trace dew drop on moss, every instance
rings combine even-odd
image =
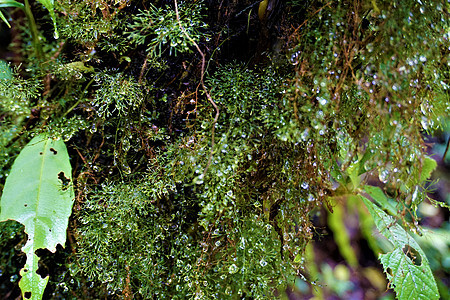
[[[265,267],[267,264],[267,260],[266,262],[264,258],[259,261],[261,262],[259,262],[262,267]]]
[[[228,271],[230,274],[234,274],[238,271],[238,267],[234,264],[233,264],[229,267]]]
[[[389,175],[389,171],[387,170],[380,170],[379,175],[379,180],[383,183],[387,183]]]

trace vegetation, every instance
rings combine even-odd
[[[428,198],[429,179],[437,161],[429,157],[424,135],[439,132],[445,126],[450,110],[449,94],[450,4],[445,1],[297,1],[199,1],[71,0],[26,2],[22,5],[15,1],[0,1],[0,7],[14,7],[0,16],[11,15],[11,39],[9,59],[0,62],[0,176],[2,220],[15,219],[4,209],[12,199],[7,192],[22,188],[10,178],[18,171],[17,161],[37,138],[67,146],[73,173],[56,181],[75,193],[65,249],[45,244],[36,252],[41,262],[30,270],[50,279],[43,298],[180,299],[277,299],[301,280],[322,290],[309,243],[319,235],[313,219],[328,209],[330,225],[344,259],[350,268],[359,268],[342,216],[346,202],[359,210],[362,231],[375,254],[379,256],[387,277],[398,299],[436,299],[447,290],[439,281],[436,285],[428,259],[412,234],[424,234],[417,208],[427,201],[448,210],[448,204]],[[22,227],[12,221],[1,223],[0,273],[15,279],[0,288],[13,290],[24,262],[19,251],[27,239]],[[371,236],[375,227],[393,243],[389,246]],[[29,294],[21,285],[24,298],[40,299],[37,292]],[[55,179],[49,172],[38,180]]]

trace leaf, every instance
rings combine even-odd
[[[427,156],[426,156],[422,167],[422,171],[420,177],[420,181],[423,182],[428,179],[431,175],[431,174],[437,166],[437,162],[433,159]]]
[[[22,251],[26,253],[27,259],[25,266],[20,272],[22,278],[19,284],[25,299],[41,299],[49,277],[43,278],[37,274],[38,264],[38,256],[34,254],[37,249],[46,248],[54,253],[58,244],[64,246],[66,238],[66,231],[69,217],[71,213],[74,196],[73,188],[71,182],[71,168],[66,147],[62,140],[55,140],[48,138],[44,135],[39,135],[31,140],[20,153],[13,165],[10,174],[6,180],[0,205],[1,205],[0,221],[15,220],[25,225],[25,231],[28,235],[28,239]]]
[[[381,208],[387,211],[393,216],[397,215],[397,210],[395,206],[386,196],[382,190],[378,187],[367,185],[365,187],[364,185],[364,190],[378,203]]]
[[[0,0],[0,7],[15,7],[22,8],[25,6],[21,3],[13,0]]]
[[[58,29],[57,31],[56,16],[54,10],[54,0],[37,0],[45,7],[46,7],[50,14],[51,18],[53,22],[55,32],[54,33],[54,38],[57,39],[59,38]]]
[[[5,17],[4,16],[2,12],[0,10],[0,18],[6,23],[9,28],[11,28],[10,24],[9,23]]]
[[[333,212],[328,211],[328,224],[334,235],[336,244],[338,245],[339,251],[344,258],[348,263],[351,267],[357,267],[358,263],[357,257],[351,245],[351,240],[344,221],[344,208],[342,203],[337,202],[336,201],[337,205],[333,207]]]
[[[373,218],[377,228],[393,245],[393,250],[385,254],[380,254],[379,258],[382,264],[388,279],[396,292],[398,299],[416,300],[425,299],[429,300],[434,299],[439,299],[438,289],[425,254],[413,237],[406,232],[400,225],[395,222],[395,219],[387,214],[365,197],[360,196]]]
[[[360,181],[359,173],[360,167],[360,163],[358,162],[354,162],[347,168],[347,172],[352,183],[353,187],[353,189],[357,189],[359,187]]]
[[[0,0],[0,7],[16,7],[23,8],[24,6],[23,4],[13,0]],[[6,23],[9,28],[11,28],[10,24],[9,23],[0,10],[0,18]]]

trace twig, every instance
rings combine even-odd
[[[182,25],[179,16],[177,0],[174,0],[175,6],[176,17],[180,28],[184,34],[188,39],[196,48],[202,59],[201,72],[200,80],[200,84],[202,88],[205,93],[208,100],[213,106],[216,112],[214,120],[212,125],[211,136],[211,149],[207,164],[203,172],[203,177],[204,177],[211,163],[214,150],[215,140],[215,126],[218,120],[219,114],[219,109],[215,102],[212,99],[205,85],[203,80],[205,71],[205,54],[201,50],[197,43],[191,38]]]

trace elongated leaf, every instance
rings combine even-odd
[[[56,16],[54,10],[54,0],[37,0],[45,7],[46,7],[50,14],[51,18],[53,22],[55,33],[54,31],[54,35],[55,39],[58,39],[59,36],[57,28],[56,20]]]
[[[9,23],[0,10],[0,18],[6,23],[9,28],[11,28],[10,24]]]
[[[24,6],[23,4],[13,0],[0,0],[0,7],[16,7],[23,8]],[[5,17],[0,10],[0,18],[6,23],[9,28],[11,27],[9,23]]]
[[[19,284],[25,299],[41,299],[49,277],[43,278],[36,273],[39,258],[35,254],[36,249],[47,248],[52,252],[56,251],[57,244],[64,246],[66,238],[66,231],[69,217],[71,213],[74,196],[73,188],[71,184],[71,168],[66,147],[62,140],[52,140],[43,135],[39,135],[31,140],[27,146],[23,149],[13,164],[10,175],[7,177],[1,200],[1,206],[0,221],[15,220],[25,225],[25,231],[28,235],[27,243],[21,250],[26,253],[27,259],[26,264],[20,272],[22,278]]]
[[[22,8],[25,6],[21,3],[13,0],[0,0],[0,7],[17,7]]]
[[[335,242],[338,244],[339,251],[344,258],[350,266],[355,267],[358,265],[357,257],[351,245],[351,240],[347,229],[345,225],[344,218],[344,208],[342,203],[339,203],[333,207],[333,212],[328,212],[328,224],[333,232],[335,238]]]
[[[382,264],[388,279],[396,292],[398,299],[402,300],[439,299],[438,289],[425,254],[413,237],[406,232],[400,225],[396,223],[395,219],[387,214],[365,197],[360,196],[374,219],[375,224],[378,230],[392,243],[394,248],[391,252],[384,254],[380,254],[379,258]]]
[[[381,188],[373,186],[367,185],[365,187],[364,185],[364,189],[380,206],[380,207],[389,212],[389,214],[393,215],[394,217],[397,213],[397,210],[395,206],[394,202],[389,200],[381,189]]]

